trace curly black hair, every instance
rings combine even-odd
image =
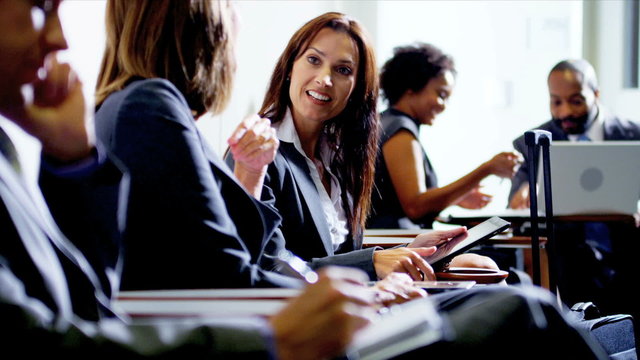
[[[416,92],[424,88],[428,82],[446,71],[451,71],[454,75],[456,72],[454,62],[452,57],[442,52],[439,48],[427,43],[418,42],[410,45],[397,47],[394,50],[394,55],[383,65],[380,76],[380,86],[384,96],[388,101],[390,105],[394,105],[409,89]]]

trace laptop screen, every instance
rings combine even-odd
[[[638,201],[640,197],[640,141],[608,141],[606,142],[555,142],[550,146],[551,176],[554,215],[587,215],[632,214],[638,211]],[[542,176],[542,172],[538,170],[539,208],[544,212],[544,190]]]

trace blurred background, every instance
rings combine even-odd
[[[238,63],[233,96],[227,110],[219,116],[202,118],[198,123],[209,143],[221,154],[226,148],[226,140],[239,121],[258,110],[276,59],[293,33],[308,20],[327,11],[339,11],[358,19],[367,28],[375,45],[379,67],[391,56],[394,47],[417,41],[433,43],[455,58],[458,72],[457,83],[447,108],[432,127],[424,127],[420,136],[443,185],[465,174],[498,152],[512,149],[511,141],[525,131],[549,119],[546,77],[552,66],[562,59],[584,57],[595,66],[600,81],[602,102],[614,112],[624,117],[640,120],[638,81],[638,1],[625,0],[581,1],[558,0],[512,1],[455,1],[364,1],[360,0],[304,1],[238,0],[235,4],[240,20],[240,31],[236,50]],[[105,41],[104,26],[105,0],[67,0],[62,3],[61,14],[70,49],[61,56],[79,72],[88,96],[92,97]],[[505,208],[509,182],[488,177],[483,183],[486,192],[493,194],[495,198],[489,209]],[[386,104],[381,101],[380,110],[386,109]]]

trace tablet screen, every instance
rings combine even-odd
[[[439,246],[437,251],[432,255],[425,258],[434,268],[448,262],[454,257],[464,252],[508,228],[510,223],[498,217],[492,217],[468,230],[465,234],[460,235]]]

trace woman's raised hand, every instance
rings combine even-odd
[[[257,115],[253,115],[248,117],[240,123],[228,140],[229,147],[235,161],[234,174],[238,180],[251,195],[260,200],[264,178],[268,165],[274,160],[279,146],[279,141],[269,119],[265,118],[261,118]]]
[[[279,145],[279,141],[276,136],[275,131],[271,126],[270,120],[266,118],[261,118],[257,115],[251,115],[241,122],[227,141],[234,158],[236,165],[244,167],[249,171],[260,172],[274,160]]]

